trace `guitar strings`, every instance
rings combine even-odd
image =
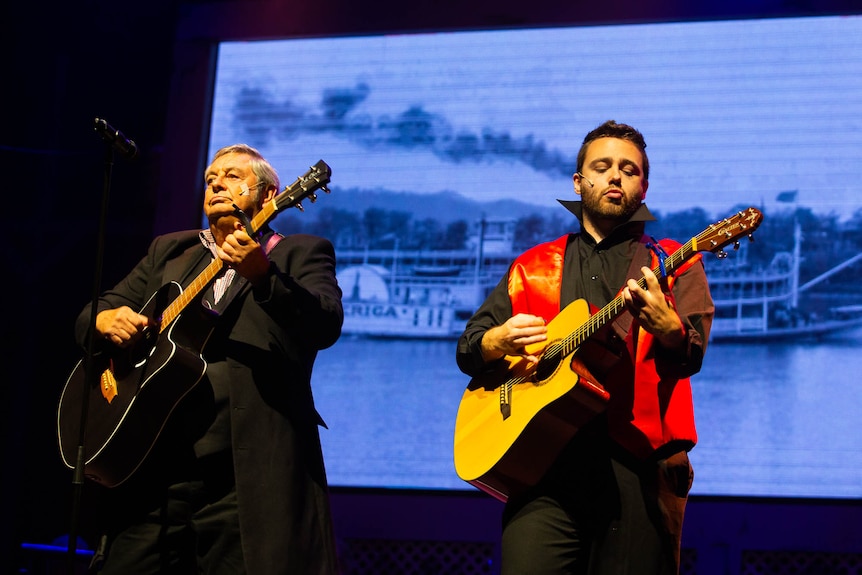
[[[619,295],[572,333],[563,338],[559,344],[553,344],[545,349],[539,361],[556,359],[558,355],[561,359],[574,351],[608,321],[617,315],[624,307],[624,299]],[[704,238],[709,236],[718,225],[729,223],[730,219],[725,219],[720,222],[711,226],[684,244],[672,254],[659,263],[652,271],[657,275],[661,274],[663,268],[670,268],[672,273],[679,265],[690,258],[697,251],[695,242],[701,242]],[[528,379],[525,375],[507,380],[501,388],[500,407],[509,406],[511,401],[511,392],[515,385],[522,383]],[[642,289],[646,288],[646,279],[642,277],[636,282]],[[733,224],[733,227],[740,227],[740,224]],[[744,212],[740,212],[737,216],[743,216]]]

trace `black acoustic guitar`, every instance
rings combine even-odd
[[[133,347],[94,358],[95,373],[100,374],[98,381],[86,382],[85,360],[79,361],[68,378],[60,398],[57,417],[58,441],[63,462],[72,470],[78,460],[82,409],[86,398],[87,413],[82,453],[85,477],[108,487],[115,487],[127,480],[142,464],[178,403],[191,391],[204,376],[207,367],[202,352],[210,331],[189,338],[182,334],[182,313],[220,272],[224,263],[216,257],[184,290],[175,281],[164,285],[150,298],[140,313],[155,321],[156,328],[148,330]],[[331,169],[321,160],[264,206],[246,226],[250,234],[257,232],[279,212],[292,207],[302,208],[300,202],[306,198],[316,201],[316,190],[328,191]]]

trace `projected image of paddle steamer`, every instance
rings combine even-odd
[[[464,250],[407,250],[401,248],[400,238],[390,238],[391,249],[339,250],[337,277],[342,290],[345,315],[343,333],[363,336],[411,338],[451,338],[459,336],[466,323],[508,267],[513,256],[514,220],[498,219],[477,222]]]
[[[385,338],[458,338],[468,320],[506,271],[517,253],[513,246],[516,221],[499,219],[477,222],[465,250],[403,250],[398,238],[391,238],[389,249],[339,250],[338,281],[344,291],[344,334]],[[717,308],[711,336],[712,342],[773,341],[842,336],[862,326],[862,306],[849,295],[828,287],[829,281],[862,269],[862,253],[853,256],[812,277],[800,281],[801,271],[805,261],[800,223],[794,222],[793,245],[789,251],[776,251],[766,263],[751,263],[745,242],[725,260],[709,255],[705,260],[711,291]]]
[[[803,235],[799,221],[793,221],[793,250],[776,252],[767,266],[749,265],[744,248],[739,253],[739,257],[722,261],[707,261],[707,273],[716,311],[711,336],[712,342],[773,341],[843,337],[862,325],[862,304],[856,303],[856,298],[846,290],[827,286],[830,281],[862,268],[862,252],[857,254],[802,282],[799,277],[806,258],[802,253]]]

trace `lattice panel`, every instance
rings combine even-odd
[[[351,539],[343,542],[341,557],[344,575],[489,575],[495,572],[493,568],[494,543],[484,542],[412,541]]]
[[[862,554],[843,553],[778,551],[748,551],[742,553],[740,575],[862,575]]]

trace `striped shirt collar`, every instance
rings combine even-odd
[[[206,248],[212,253],[213,257],[217,257],[216,248],[216,244],[214,236],[211,230],[207,229],[204,229],[199,232],[199,236],[202,243],[205,248]]]

